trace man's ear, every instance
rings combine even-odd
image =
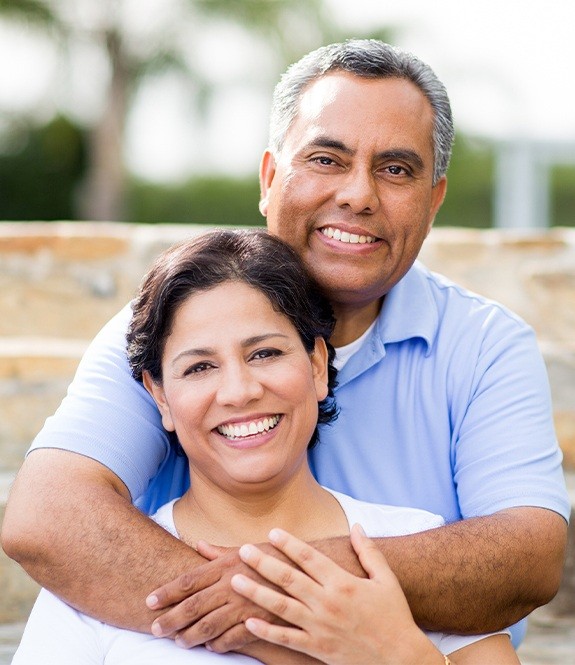
[[[325,340],[318,336],[315,341],[315,348],[311,355],[312,370],[317,399],[318,403],[328,396],[328,352]]]
[[[156,403],[160,412],[162,419],[162,424],[167,431],[175,431],[175,427],[173,422],[168,404],[166,400],[164,389],[161,383],[156,383],[152,378],[149,372],[147,370],[143,372],[143,382],[144,386]]]
[[[269,201],[269,192],[276,170],[276,164],[275,159],[270,151],[266,150],[263,155],[261,160],[259,173],[260,187],[260,196],[259,209],[262,215],[266,218],[267,214]]]
[[[442,204],[446,195],[447,189],[447,177],[443,175],[432,189],[431,199],[430,214],[428,222],[428,226],[426,236],[431,231],[436,215]]]

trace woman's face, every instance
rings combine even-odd
[[[324,340],[318,339],[314,352],[308,355],[294,326],[288,318],[276,312],[265,295],[242,282],[227,282],[208,290],[191,296],[177,309],[172,330],[166,341],[162,362],[163,385],[156,385],[146,373],[143,381],[159,405],[165,429],[176,431],[180,442],[189,459],[193,475],[228,491],[237,492],[281,484],[294,475],[306,458],[307,446],[317,422],[318,402],[327,396],[327,352]]]

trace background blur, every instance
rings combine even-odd
[[[575,4],[570,0],[484,0],[480,2],[408,0],[398,3],[381,0],[69,0],[0,0],[0,220],[98,220],[156,223],[259,224],[257,167],[267,140],[267,119],[273,87],[286,66],[316,46],[351,37],[377,37],[410,50],[430,64],[448,88],[456,117],[457,139],[449,175],[449,194],[435,224],[484,228],[493,226],[522,227],[575,226],[575,38]]]

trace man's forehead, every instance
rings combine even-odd
[[[346,136],[354,137],[358,129],[363,132],[371,125],[374,137],[383,139],[390,131],[399,142],[410,135],[414,129],[423,130],[432,138],[433,124],[433,112],[429,101],[420,89],[409,79],[397,77],[371,78],[363,77],[346,72],[336,71],[327,74],[311,82],[301,95],[296,116],[285,137],[292,146],[313,145],[325,138],[346,143]]]

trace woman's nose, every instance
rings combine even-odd
[[[262,396],[264,391],[262,383],[258,379],[255,373],[247,366],[243,364],[237,364],[222,371],[217,393],[217,400],[220,405],[242,406]]]

